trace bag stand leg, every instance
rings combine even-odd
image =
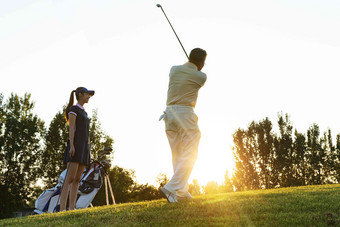
[[[114,205],[116,205],[114,195],[112,189],[110,180],[107,174],[107,179],[111,194],[112,200]]]
[[[105,175],[104,178],[105,184],[106,200],[106,204],[109,205],[109,201],[108,190],[107,188],[109,184],[109,187],[111,195],[112,200],[114,205],[116,205],[112,189],[109,177],[107,176],[109,175]]]
[[[106,200],[106,204],[109,205],[108,194],[107,186],[107,182],[106,175],[104,177],[105,184],[105,188]]]

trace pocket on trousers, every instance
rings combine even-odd
[[[165,124],[165,127],[167,131],[175,131],[177,130],[177,126],[173,115],[171,114],[167,114],[164,120]]]

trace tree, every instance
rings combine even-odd
[[[3,166],[3,162],[5,162],[5,154],[3,150],[3,148],[5,141],[4,134],[6,118],[5,113],[5,106],[3,103],[3,96],[0,92],[0,163],[1,167],[5,167]],[[3,175],[5,170],[3,168],[1,169],[0,170],[1,176]]]
[[[319,126],[315,123],[310,126],[307,131],[307,136],[297,131],[293,134],[293,125],[290,120],[288,115],[280,113],[278,117],[279,134],[277,135],[271,132],[272,128],[271,122],[266,118],[258,123],[253,121],[246,130],[242,129],[238,129],[233,135],[234,145],[233,149],[235,161],[235,170],[231,180],[236,190],[243,190],[261,188],[283,187],[316,184],[336,183],[340,181],[340,134],[338,135],[334,146],[330,129],[321,136]]]
[[[294,162],[296,166],[295,171],[296,185],[306,185],[308,181],[307,177],[307,173],[308,163],[306,159],[307,147],[306,142],[306,138],[304,134],[300,133],[296,130],[295,131],[295,137],[293,145],[295,152],[295,162]]]
[[[131,201],[132,196],[131,192],[132,193],[136,185],[135,180],[135,172],[132,170],[125,169],[117,166],[112,167],[109,171],[108,169],[108,174],[111,184],[114,196],[117,203],[121,203]],[[96,206],[106,205],[106,199],[104,183],[103,184],[101,188],[98,192],[93,201],[92,204]]]
[[[217,182],[215,181],[209,181],[206,186],[203,186],[204,193],[207,195],[208,194],[214,194],[221,193],[221,190]]]
[[[202,194],[201,190],[201,186],[199,184],[197,179],[193,179],[193,180],[191,184],[189,184],[189,190],[188,188],[189,193],[193,196],[200,195]]]
[[[234,143],[233,152],[235,164],[235,168],[232,180],[234,186],[237,191],[241,190],[260,189],[260,182],[258,172],[257,173],[258,157],[256,140],[255,129],[257,123],[253,122],[249,125],[248,130],[238,129],[233,135],[233,139]]]
[[[253,145],[257,148],[258,158],[257,163],[259,167],[258,169],[260,182],[266,189],[271,188],[275,185],[275,181],[272,177],[272,169],[274,152],[273,148],[274,144],[274,136],[272,132],[272,125],[271,121],[267,118],[264,119],[257,124],[255,124],[256,141],[256,145]]]
[[[29,196],[32,194],[34,186],[37,180],[42,174],[39,166],[41,161],[42,151],[40,142],[44,136],[44,123],[37,115],[33,113],[34,104],[30,99],[31,95],[26,93],[23,98],[13,93],[4,105],[2,105],[1,121],[1,154],[0,165],[1,173],[0,177],[1,199],[1,211],[8,214],[1,213],[1,217],[8,216],[13,210],[21,208],[27,205],[29,201]]]
[[[225,173],[224,178],[225,178],[222,188],[223,188],[223,192],[233,192],[234,190],[233,186],[232,181],[229,175],[229,171],[227,170]]]
[[[93,110],[92,117],[90,120],[90,133],[89,131],[90,136],[91,154],[92,158],[96,159],[98,158],[98,154],[97,152],[102,150],[104,147],[108,146],[112,147],[114,140],[109,136],[103,132],[101,125],[98,118],[98,112],[97,110]],[[111,155],[111,161],[113,158],[113,151]]]
[[[293,173],[293,158],[294,154],[293,145],[292,131],[293,127],[291,122],[290,122],[288,114],[284,116],[282,113],[278,115],[278,123],[280,135],[277,136],[276,145],[276,163],[273,168],[280,173],[279,178],[279,186],[284,187],[290,186],[294,185],[293,181],[294,181],[292,173]]]
[[[159,190],[165,186],[169,181],[169,180],[166,174],[164,173],[159,173],[157,177],[157,183],[159,186],[158,185],[158,190]]]
[[[9,207],[13,207],[11,205],[12,201],[10,199],[10,193],[8,188],[3,182],[4,175],[6,171],[4,168],[5,164],[5,153],[3,149],[4,144],[5,142],[4,138],[5,122],[6,118],[5,117],[5,107],[3,103],[3,96],[0,92],[0,168],[1,166],[0,173],[0,202],[0,219],[4,218],[9,217],[11,210],[7,211],[6,209]]]
[[[146,184],[137,184],[135,176],[135,171],[115,166],[108,171],[108,175],[111,182],[112,189],[115,197],[116,203],[132,202],[159,199],[163,198],[163,194],[160,193],[159,189],[169,181],[165,174],[158,174],[157,181],[159,184],[158,188],[152,185]],[[106,205],[105,189],[104,184],[95,197],[92,203],[94,206]]]
[[[3,134],[4,136],[5,117],[5,107],[3,103],[3,96],[0,92],[0,161],[4,160],[4,155],[2,151],[2,147],[4,146],[4,139]]]
[[[63,163],[64,154],[66,150],[66,143],[69,137],[68,132],[68,127],[64,116],[64,112],[59,111],[55,116],[51,122],[48,130],[45,137],[45,145],[44,152],[42,158],[42,163],[41,167],[44,173],[43,175],[46,186],[48,188],[54,187],[60,174],[66,167]]]
[[[314,123],[314,124],[311,125],[307,131],[307,138],[308,154],[307,158],[309,162],[308,175],[308,183],[313,185],[316,184],[321,184],[323,181],[323,160],[324,152],[321,148],[320,139],[320,130],[318,125]]]
[[[340,134],[337,134],[336,139],[335,153],[334,170],[335,174],[335,178],[337,182],[340,182]]]
[[[156,187],[152,185],[144,184],[138,185],[136,184],[132,191],[130,200],[128,201],[146,201],[158,199],[163,198],[161,193],[160,192]]]
[[[326,133],[325,131],[323,137],[321,140],[321,148],[324,152],[323,165],[324,183],[328,184],[331,183],[335,183],[337,182],[336,177],[336,173],[335,168],[337,160],[336,148],[333,144],[331,129],[328,129]]]

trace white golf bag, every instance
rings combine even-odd
[[[79,188],[78,195],[76,203],[76,209],[86,208],[89,206],[102,185],[103,179],[106,172],[106,169],[110,168],[110,160],[104,160],[102,161],[95,161],[90,164],[89,168],[85,169],[81,177],[79,184]],[[37,214],[50,213],[59,211],[60,201],[60,195],[62,188],[63,183],[65,179],[67,173],[67,169],[60,174],[58,180],[57,185],[53,188],[45,190],[38,198],[35,203],[35,208],[34,213]],[[109,153],[104,151],[102,156]]]

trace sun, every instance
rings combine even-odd
[[[227,172],[228,170],[230,178],[233,171],[234,165],[234,161],[232,155],[232,151],[228,152],[228,149],[224,150],[211,149],[207,150],[200,148],[199,151],[198,157],[190,178],[188,183],[191,183],[193,179],[197,179],[199,184],[202,186],[207,184],[210,181],[216,181],[220,186],[224,182],[226,170]]]

